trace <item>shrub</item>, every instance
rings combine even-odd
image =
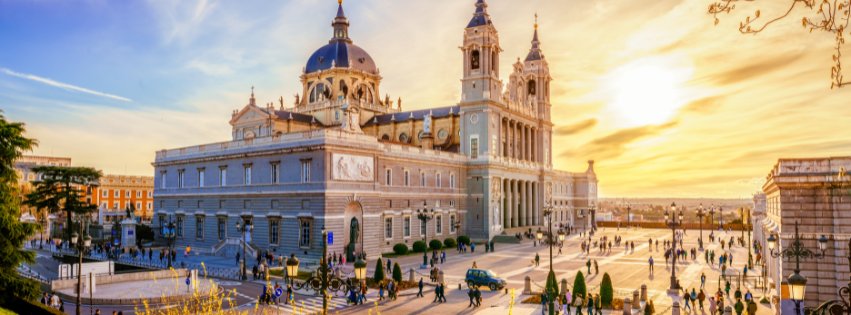
[[[399,243],[399,244],[394,245],[393,250],[395,254],[400,255],[404,255],[408,253],[408,249],[409,250],[407,245]]]
[[[429,247],[433,250],[439,250],[441,249],[443,245],[440,241],[435,239],[436,240],[431,240],[429,243]]]
[[[603,279],[602,279],[600,291],[601,303],[602,307],[608,308],[612,305],[613,295],[613,287],[611,279],[608,273],[604,273]]]
[[[415,241],[413,244],[413,251],[416,252],[425,252],[426,248],[426,245],[424,241]]]
[[[471,244],[470,239],[468,236],[462,235],[463,236],[459,236],[458,239],[457,238],[459,244],[469,245]]]
[[[403,283],[402,282],[402,271],[400,266],[398,263],[394,263],[393,270],[393,278],[397,284]]]
[[[376,265],[373,280],[377,283],[381,282],[381,281],[385,280],[385,273],[383,264],[381,259],[380,258],[376,260]]]
[[[578,296],[582,298],[584,302],[586,295],[586,289],[585,280],[583,275],[581,271],[578,271],[577,274],[576,278],[575,278],[573,287],[574,289],[573,293],[574,299]]]
[[[457,245],[456,240],[452,238],[449,238],[445,239],[443,243],[444,243],[445,247],[451,248],[455,248]]]

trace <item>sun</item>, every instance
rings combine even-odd
[[[692,77],[694,70],[693,66],[662,56],[653,56],[635,60],[615,69],[605,76],[603,84],[607,100],[606,110],[615,117],[618,122],[630,126],[639,126],[665,123],[675,116],[678,109],[687,103],[690,88],[686,86],[686,82]]]

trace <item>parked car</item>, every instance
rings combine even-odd
[[[506,281],[498,277],[496,273],[490,270],[468,269],[466,274],[465,281],[469,287],[478,286],[487,286],[490,290],[494,291],[502,289],[506,286]]]

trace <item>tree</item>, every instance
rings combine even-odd
[[[385,274],[382,259],[381,260],[380,258],[376,260],[376,266],[374,274],[374,282],[377,283],[381,282],[381,281],[385,280]]]
[[[42,180],[33,182],[35,190],[27,196],[27,204],[40,209],[46,209],[51,213],[65,211],[68,228],[64,232],[66,241],[70,242],[70,236],[73,229],[72,214],[84,215],[97,210],[96,205],[87,204],[78,191],[78,187],[93,185],[102,176],[101,172],[91,168],[47,166],[32,167],[32,171],[42,175]]]
[[[426,243],[423,241],[415,241],[412,246],[414,252],[425,252],[426,250]]]
[[[136,224],[136,241],[137,247],[140,247],[144,240],[149,240],[153,241],[155,236],[152,228],[146,225],[142,224]]]
[[[33,235],[43,228],[36,224],[25,223],[18,220],[21,214],[19,199],[15,197],[18,186],[18,174],[14,169],[15,161],[21,157],[24,152],[30,151],[38,144],[37,140],[27,138],[23,136],[25,129],[23,123],[9,123],[1,113],[0,116],[0,241],[0,284],[0,305],[6,304],[16,297],[35,301],[40,294],[38,283],[32,280],[19,278],[16,269],[21,263],[35,264],[35,252],[22,250],[22,246],[28,237]]]
[[[578,296],[582,297],[584,300],[586,296],[586,289],[584,277],[581,271],[578,271],[573,286],[574,290],[573,294],[574,298]]]
[[[393,270],[393,278],[396,283],[399,284],[402,282],[402,273],[400,265],[398,263],[394,263]]]
[[[831,71],[831,90],[835,87],[839,88],[850,83],[843,80],[843,76],[841,72],[841,47],[845,42],[843,33],[847,29],[851,16],[849,10],[849,2],[845,0],[823,0],[818,2],[814,0],[782,0],[789,3],[789,9],[782,15],[772,18],[763,24],[760,10],[755,10],[754,19],[749,16],[741,23],[738,29],[741,34],[751,34],[755,35],[763,31],[771,24],[789,16],[799,3],[811,11],[816,11],[817,18],[812,19],[806,16],[801,19],[802,26],[812,33],[815,29],[835,35],[835,46],[836,54],[832,56],[835,63]],[[722,13],[729,13],[736,8],[735,3],[740,0],[721,0],[710,5],[708,12],[715,17],[715,26],[720,22],[718,15]]]
[[[438,240],[434,239],[429,242],[429,247],[433,250],[439,250],[442,248],[443,244],[440,240]]]
[[[611,307],[613,299],[613,287],[611,279],[608,273],[604,273],[603,279],[602,279],[600,292],[601,300],[601,305],[604,307]]]

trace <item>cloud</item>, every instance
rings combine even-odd
[[[679,121],[672,121],[667,123],[659,125],[650,125],[619,130],[613,133],[603,137],[595,139],[583,145],[573,152],[563,152],[559,157],[579,156],[590,159],[599,160],[615,158],[620,156],[625,153],[627,149],[627,145],[641,139],[659,134],[677,125]]]
[[[35,81],[47,84],[53,86],[62,88],[91,94],[124,101],[132,102],[132,100],[122,97],[110,94],[95,91],[59,82],[53,80],[32,75],[28,74],[18,73],[5,68],[0,68],[0,72],[10,75]]]
[[[717,73],[714,73],[704,77],[693,80],[693,82],[710,82],[716,85],[723,85],[734,84],[751,80],[752,79],[784,68],[791,69],[791,65],[796,61],[801,60],[805,52],[801,51],[791,52],[777,56],[761,56],[759,60],[755,60],[751,63],[742,63],[747,65]]]
[[[715,96],[706,97],[692,101],[682,108],[681,107],[681,112],[702,113],[702,114],[714,112],[719,106],[723,105],[726,98],[726,96],[722,95],[717,95]]]
[[[599,120],[595,118],[590,118],[574,124],[561,126],[555,128],[555,135],[559,136],[563,136],[572,135],[588,130],[592,128],[598,124]]]

